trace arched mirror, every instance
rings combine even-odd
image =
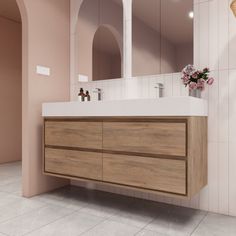
[[[133,14],[132,18],[133,24],[133,66],[132,64],[133,72],[133,76],[139,76],[160,74],[180,72],[186,64],[193,64],[193,0],[133,0]]]
[[[123,74],[123,8],[122,0],[84,0],[80,8],[77,25],[76,34],[76,73],[78,78],[82,78],[88,81],[121,78]]]

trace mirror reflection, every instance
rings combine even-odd
[[[133,76],[138,76],[159,74],[180,72],[186,64],[193,64],[193,0],[133,0],[133,18],[132,16],[133,24]]]
[[[109,27],[110,26],[100,26],[97,30],[94,37],[93,44],[93,80],[100,80],[116,78],[121,78],[121,52],[117,41],[115,35]]]
[[[76,74],[86,80],[89,81],[105,79],[110,79],[121,78],[123,74],[122,72],[123,32],[123,7],[122,0],[84,0],[82,4],[79,12],[76,33]]]

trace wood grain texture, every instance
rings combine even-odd
[[[181,160],[173,160],[154,158],[141,157],[120,155],[104,154],[103,157],[103,180],[109,182],[121,184],[143,188],[149,189],[169,192],[179,194],[186,194],[186,162]]]
[[[193,196],[200,191],[203,187],[207,185],[208,168],[207,149],[207,117],[190,117],[188,124],[188,169],[189,183],[188,181],[189,196]]]
[[[68,121],[51,121],[47,120],[49,121],[45,121],[45,145],[59,146],[76,147],[87,148],[102,149],[102,122],[90,122],[82,121],[78,122]]]
[[[108,182],[91,179],[84,178],[78,177],[69,176],[53,173],[45,172],[44,174],[48,176],[63,178],[71,180],[80,181],[78,182],[82,184],[82,186],[86,185],[86,186],[92,183],[95,187],[96,190],[97,188],[97,186],[102,186],[102,191],[106,191],[105,188],[105,187],[109,187],[108,193],[110,190],[111,192],[111,188],[115,188],[115,189],[119,188],[124,189],[127,191],[135,191],[136,193],[138,192],[143,194],[147,194],[156,195],[157,197],[161,196],[171,198],[175,197],[173,198],[180,200],[189,200],[189,196],[184,195],[180,194],[175,194],[162,191],[147,189],[141,188],[139,187],[129,186],[121,184]],[[139,196],[134,196],[137,197]]]
[[[81,177],[91,179],[102,180],[102,153],[84,152],[69,150],[55,149],[45,148],[45,171],[47,172],[54,173],[71,176],[77,177]]]
[[[181,156],[181,157],[186,156],[186,123],[181,123],[169,122],[148,122],[148,120],[145,122],[104,122],[103,127],[103,148],[107,150],[119,151],[128,152],[135,152],[166,155]]]

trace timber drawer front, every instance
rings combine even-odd
[[[105,122],[103,130],[103,148],[109,150],[129,152],[166,155],[181,156],[186,156],[186,123],[160,122]]]
[[[181,160],[162,159],[156,158],[151,158],[132,156],[105,154],[103,158],[103,178],[105,181],[127,185],[132,186],[140,187],[146,189],[150,189],[163,191],[181,194],[186,194],[186,166],[185,161]]]
[[[200,191],[207,183],[207,117],[109,117],[105,117],[83,118],[45,118],[44,125],[44,174],[71,179],[78,179],[84,181],[96,181],[101,182],[107,185],[115,185],[130,189],[134,189],[142,191],[183,198],[190,198]]]
[[[102,153],[84,152],[72,150],[67,150],[57,149],[45,148],[45,170],[52,173],[67,175],[75,177],[79,177],[98,180],[102,180]]]
[[[74,147],[87,148],[102,149],[102,122],[84,122],[64,121],[49,121],[45,123],[45,145],[57,146]]]

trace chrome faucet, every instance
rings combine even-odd
[[[93,93],[97,93],[98,97],[97,97],[99,102],[100,101],[102,100],[102,89],[98,88],[96,88],[94,92],[93,90]]]
[[[158,83],[155,85],[158,85],[153,88],[158,89],[157,97],[162,98],[160,97],[164,97],[164,86],[162,83]]]

